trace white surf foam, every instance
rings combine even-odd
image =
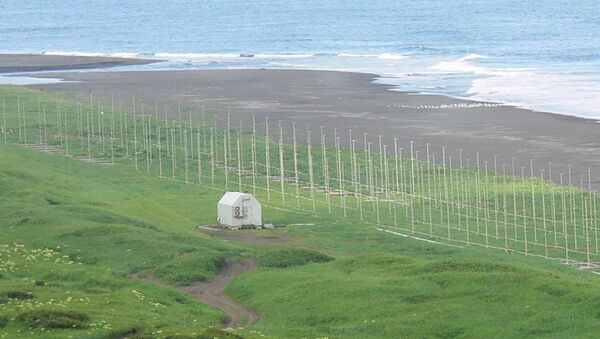
[[[310,58],[315,56],[315,54],[309,53],[288,53],[290,54],[284,53],[259,53],[254,55],[255,58],[264,59],[295,59]]]
[[[378,56],[378,54],[369,54],[351,53],[338,53],[337,55],[338,57],[355,58],[377,58]]]
[[[232,53],[154,53],[154,57],[164,59],[175,61],[216,61],[223,60],[240,58],[240,54]]]
[[[338,53],[337,55],[338,57],[349,58],[373,58],[385,60],[400,60],[405,59],[408,57],[406,55],[395,53],[390,53],[372,54],[350,53]]]
[[[483,67],[479,66],[471,61],[479,59],[486,59],[487,57],[482,55],[476,54],[470,54],[456,60],[448,61],[443,61],[429,68],[430,70],[442,72],[447,73],[462,73],[485,74],[489,74],[493,70]]]
[[[575,74],[551,72],[530,68],[514,68],[488,67],[477,64],[477,60],[486,59],[484,55],[470,54],[456,60],[439,62],[428,70],[441,74],[455,74],[468,73],[480,76],[471,82],[471,86],[466,93],[469,99],[496,102],[541,111],[595,119],[600,118],[600,84],[590,77]]]
[[[556,113],[594,119],[600,119],[600,84],[586,77],[569,74],[543,73],[534,71],[515,71],[498,73],[492,76],[474,80],[468,93],[472,99],[506,103],[507,104],[540,111]]]
[[[379,54],[378,57],[379,59],[388,60],[401,60],[406,58],[406,56],[401,54],[393,53],[381,53],[383,54]]]
[[[137,58],[141,55],[137,53],[122,52],[108,53],[91,52],[73,51],[49,51],[40,53],[43,55],[56,56],[71,56],[94,57],[104,57],[125,58]]]
[[[174,61],[200,62],[213,61],[229,61],[239,59],[296,59],[309,58],[315,55],[311,53],[237,53],[155,53],[154,57]]]

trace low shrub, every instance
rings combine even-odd
[[[4,292],[4,295],[9,298],[11,299],[24,300],[31,299],[34,297],[32,293],[28,292],[18,291],[6,291],[8,292]]]
[[[323,253],[313,250],[288,248],[290,249],[284,249],[265,252],[258,255],[258,261],[261,266],[277,268],[284,268],[294,266],[303,265],[311,263],[319,263],[331,261],[333,258]]]
[[[127,327],[110,331],[111,332],[107,334],[102,336],[102,338],[116,338],[114,339],[121,338],[145,338],[147,337],[143,335],[143,327],[134,326],[132,327]]]
[[[6,326],[9,320],[9,317],[4,315],[0,315],[0,328],[2,328]]]
[[[86,292],[95,293],[109,292],[118,289],[120,285],[117,281],[111,278],[101,277],[87,277],[79,286],[80,289]]]
[[[165,338],[169,339],[192,339],[190,338],[197,339],[243,339],[245,338],[234,333],[229,332],[216,328],[212,327],[197,335],[193,335],[195,336],[177,334],[173,335],[170,335]]]
[[[170,335],[166,336],[167,339],[243,339],[243,337],[234,333],[223,330],[216,328],[211,327],[200,334],[192,336],[190,335],[184,335],[180,334]]]
[[[86,314],[74,311],[50,310],[31,310],[19,314],[16,318],[17,321],[22,323],[29,327],[49,329],[85,328],[86,326],[85,322],[89,319]]]
[[[215,252],[201,252],[175,258],[167,262],[156,267],[155,273],[159,277],[177,285],[188,285],[196,281],[204,281],[216,275],[222,268],[225,264],[226,257],[223,254]]]
[[[243,337],[239,335],[219,329],[215,328],[210,328],[205,331],[201,333],[198,339],[216,339],[214,338],[223,339],[243,339]]]
[[[60,205],[61,203],[61,202],[55,199],[51,198],[45,198],[46,201],[51,205]]]
[[[449,260],[432,263],[429,263],[423,267],[423,271],[427,271],[431,273],[454,272],[463,272],[486,273],[503,273],[518,272],[518,268],[504,264],[500,264],[488,262],[472,260]]]

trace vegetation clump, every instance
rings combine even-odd
[[[15,319],[29,327],[51,329],[83,328],[87,327],[85,323],[88,319],[87,315],[83,313],[74,311],[50,310],[32,310],[21,313]]]
[[[167,339],[192,339],[190,338],[197,339],[243,339],[243,337],[237,334],[216,328],[211,327],[201,333],[196,335],[182,335],[178,334],[166,336]]]
[[[157,276],[170,282],[179,285],[188,285],[196,281],[204,281],[212,277],[217,274],[225,264],[226,258],[222,253],[214,252],[212,253],[195,253],[180,257],[177,257],[157,267],[155,272]]]
[[[285,268],[293,266],[306,265],[306,264],[328,262],[334,259],[333,258],[323,253],[313,250],[305,249],[297,249],[292,248],[288,249],[284,249],[266,252],[259,255],[258,261],[262,267]]]
[[[2,328],[6,326],[9,320],[9,317],[4,315],[0,315],[0,328]]]
[[[229,332],[216,328],[209,328],[199,335],[198,339],[212,339],[216,338],[221,339],[243,339],[243,337],[239,335]]]
[[[32,293],[28,292],[18,291],[6,291],[8,292],[4,292],[4,294],[7,298],[11,299],[24,300],[32,299],[34,297]]]
[[[483,261],[469,260],[449,260],[445,261],[439,261],[427,266],[427,270],[433,273],[448,272],[468,272],[491,273],[500,273],[517,272],[517,268],[509,265]]]
[[[111,331],[106,337],[109,338],[137,338],[144,337],[143,334],[143,328],[138,326],[133,326],[131,327],[127,327]]]

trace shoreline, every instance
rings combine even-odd
[[[44,76],[44,72],[52,72],[58,74],[62,71],[73,71],[80,70],[85,71],[104,70],[109,68],[146,65],[169,61],[160,59],[129,57],[108,54],[104,55],[91,55],[83,52],[79,54],[6,53],[0,53],[0,77],[12,77],[52,78],[63,80],[60,76]],[[488,100],[482,100],[456,95],[422,91],[413,91],[399,88],[399,86],[385,81],[389,77],[379,73],[330,69],[294,68],[256,68],[204,69],[184,69],[162,68],[134,70],[113,70],[117,72],[143,72],[147,71],[158,72],[197,71],[219,71],[223,70],[240,71],[265,70],[280,71],[333,72],[367,75],[371,76],[373,85],[382,86],[391,91],[405,94],[431,96],[439,96],[461,101],[502,106],[534,112],[587,120],[600,123],[600,118],[592,118],[571,113],[555,111],[547,111],[523,107],[511,104]],[[240,57],[246,55],[241,52]],[[23,84],[27,86],[37,84]]]
[[[98,56],[69,56],[55,55],[33,54],[0,54],[0,74],[51,71],[85,70],[116,67],[123,66],[144,65],[158,62],[161,60],[110,57]]]
[[[415,148],[425,160],[426,147],[429,143],[438,163],[444,146],[457,165],[460,149],[465,160],[469,158],[473,167],[477,152],[481,154],[482,162],[487,161],[493,170],[494,159],[498,161],[497,171],[501,172],[503,163],[508,165],[507,174],[512,174],[512,157],[516,158],[516,174],[520,174],[521,166],[530,175],[530,159],[534,160],[534,176],[540,176],[540,169],[548,170],[548,162],[552,163],[553,180],[557,182],[559,173],[567,173],[568,165],[573,165],[575,182],[579,182],[578,175],[584,175],[587,183],[587,168],[600,168],[600,125],[596,120],[555,113],[541,112],[488,102],[460,99],[442,95],[399,91],[392,85],[375,82],[379,76],[371,73],[357,73],[337,71],[266,69],[233,69],[229,70],[172,70],[79,72],[22,74],[30,77],[45,78],[63,78],[67,82],[30,85],[27,87],[85,95],[91,91],[100,97],[108,97],[112,94],[129,107],[132,96],[148,103],[148,110],[153,111],[154,101],[168,107],[170,118],[177,118],[177,105],[181,104],[184,111],[193,111],[197,122],[202,108],[222,113],[231,111],[232,122],[243,121],[247,128],[253,114],[261,124],[267,116],[275,125],[279,119],[286,128],[296,121],[303,134],[307,123],[315,137],[319,135],[319,126],[323,126],[329,142],[334,128],[339,129],[342,143],[348,147],[348,130],[352,130],[358,147],[363,147],[363,133],[367,133],[367,139],[377,151],[379,134],[383,136],[383,142],[390,147],[396,139],[406,158],[409,142],[414,140]],[[593,189],[600,189],[600,174],[592,173]]]

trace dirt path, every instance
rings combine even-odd
[[[182,290],[192,295],[203,302],[221,310],[229,317],[226,326],[232,328],[251,325],[259,320],[260,316],[257,312],[234,301],[225,294],[224,290],[230,280],[256,267],[257,265],[256,261],[252,259],[248,259],[242,263],[234,260],[227,260],[225,267],[217,277],[207,282],[197,282],[189,286],[183,287]]]
[[[233,328],[244,327],[256,323],[260,318],[259,313],[238,303],[227,296],[224,291],[230,280],[256,267],[258,263],[253,259],[247,259],[243,263],[232,259],[228,259],[224,267],[218,276],[208,281],[200,281],[184,287],[177,287],[177,289],[190,295],[204,303],[212,306],[220,310],[226,314],[228,319],[224,327]],[[146,277],[141,274],[133,274],[133,278],[147,281],[163,285],[169,285],[169,283],[159,278],[152,272],[146,272]]]

